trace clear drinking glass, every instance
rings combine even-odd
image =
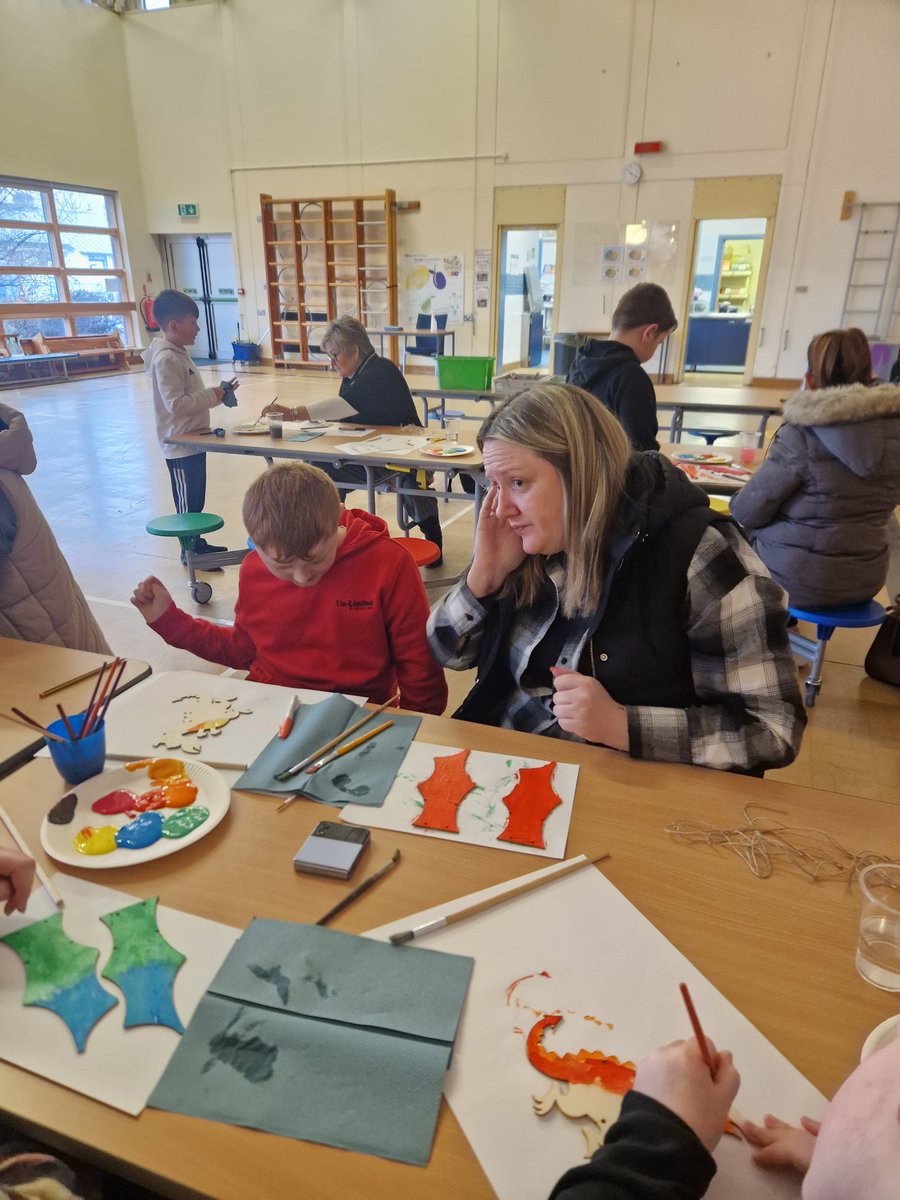
[[[444,426],[445,444],[454,446],[459,444],[460,440],[461,426],[461,420],[457,418],[453,418],[446,421]]]
[[[855,966],[863,978],[884,990],[900,992],[900,864],[872,864],[860,871],[859,882],[862,897],[862,909]]]

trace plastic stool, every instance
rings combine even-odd
[[[182,513],[155,518],[146,524],[146,531],[154,536],[177,537],[183,551],[188,569],[191,595],[196,603],[207,604],[212,597],[212,586],[206,582],[196,579],[195,570],[236,564],[242,562],[248,550],[228,551],[199,556],[191,553],[195,538],[219,529],[224,526],[224,519],[216,514],[206,513]]]
[[[401,546],[409,553],[417,567],[425,567],[437,561],[441,554],[441,548],[432,541],[423,538],[403,537],[393,537],[389,540]]]
[[[816,640],[805,637],[792,629],[787,630],[792,651],[811,663],[810,673],[805,682],[805,702],[807,707],[813,707],[822,683],[822,668],[826,646],[835,628],[859,628],[880,625],[885,618],[885,610],[882,605],[873,601],[853,605],[815,610],[809,610],[789,605],[789,613],[798,620],[806,621],[816,625]]]
[[[707,445],[712,446],[718,438],[729,437],[737,437],[739,431],[728,429],[709,429],[689,428],[682,431],[688,434],[703,439]]]

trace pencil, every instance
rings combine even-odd
[[[106,664],[101,665],[103,666],[96,667],[77,676],[52,686],[38,693],[38,698],[43,699],[94,676],[103,670]]]
[[[399,847],[384,865],[354,888],[347,895],[324,914],[315,924],[319,926],[324,926],[335,916],[371,887],[394,867],[401,857]]]
[[[362,727],[388,707],[399,700],[399,692],[373,710],[366,712],[362,718],[346,729],[309,754],[302,760],[293,766],[274,775],[275,780],[284,781],[293,777],[348,736]]]
[[[12,711],[20,715],[12,716],[6,713],[0,713],[1,716],[10,721],[30,728],[39,732],[48,740],[59,742],[64,742],[66,739],[46,729],[31,718],[25,718],[19,709],[13,709]]]
[[[395,944],[402,944],[444,927],[462,920],[528,892],[588,865],[593,865],[609,857],[608,851],[589,859],[581,858],[562,863],[554,870],[537,878],[531,878],[497,895],[483,899],[454,912],[407,931],[399,932],[390,935],[390,941]]]
[[[306,769],[306,774],[313,774],[332,762],[357,748],[380,734],[393,725],[393,721],[389,720],[374,728],[367,731],[345,745],[339,747],[323,758],[319,759]]]
[[[61,719],[68,734],[70,740],[74,741],[76,738],[75,732],[69,721],[69,720],[64,708],[61,703],[57,703],[56,707]]]
[[[710,1072],[711,1078],[716,1079],[716,1069],[709,1052],[707,1042],[686,984],[680,982],[679,987],[692,1027],[694,1035],[698,1043],[701,1054]]]
[[[34,856],[4,808],[0,805],[0,819],[6,827],[10,835],[22,853],[34,860]],[[63,907],[65,902],[62,896],[54,886],[41,866],[35,860],[35,872],[40,882],[47,891],[57,908]]]

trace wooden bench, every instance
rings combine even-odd
[[[21,337],[20,344],[24,355],[28,357],[53,354],[65,354],[68,374],[91,374],[116,369],[127,370],[129,356],[137,352],[140,347],[124,347],[118,334],[50,337],[39,334],[32,338]]]

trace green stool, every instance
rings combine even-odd
[[[207,604],[212,596],[212,588],[207,582],[196,580],[195,567],[208,567],[229,565],[223,560],[227,558],[229,563],[241,561],[247,551],[230,552],[203,555],[199,562],[191,552],[195,538],[222,528],[225,520],[216,514],[206,513],[182,513],[155,518],[146,524],[146,531],[151,535],[165,537],[178,537],[188,569],[191,595],[196,603]]]

